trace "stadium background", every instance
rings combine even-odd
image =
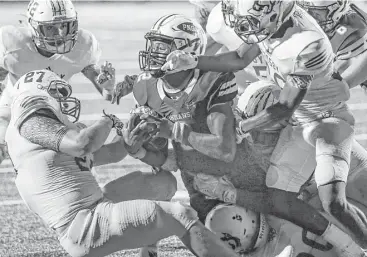
[[[163,15],[173,13],[182,13],[189,16],[193,16],[193,7],[186,1],[150,1],[138,0],[129,2],[120,0],[110,1],[92,1],[74,0],[79,16],[80,27],[91,31],[96,37],[100,43],[102,50],[101,62],[108,60],[116,67],[117,81],[121,80],[125,74],[135,74],[139,72],[138,51],[145,49],[145,42],[144,35],[155,21]],[[58,245],[55,234],[47,229],[42,223],[39,218],[32,214],[22,202],[14,184],[15,175],[9,161],[5,160],[0,167],[0,257],[21,256],[68,256]],[[74,90],[73,94],[82,101],[81,121],[91,122],[101,116],[102,109],[115,114],[122,119],[126,119],[130,108],[134,104],[131,96],[125,97],[119,106],[110,104],[101,99],[90,83],[81,75],[77,75],[71,80]],[[352,89],[352,96],[349,102],[357,120],[356,133],[357,139],[367,148],[367,116],[365,110],[367,106],[364,102],[367,96],[360,88]],[[101,185],[113,179],[135,170],[147,170],[146,166],[132,158],[128,158],[119,163],[96,169],[96,178]],[[4,0],[0,4],[0,26],[12,24],[18,26],[20,20],[24,20],[24,15],[28,2]],[[191,256],[175,237],[160,242],[161,256]],[[187,197],[185,190],[179,178],[179,173],[176,173],[178,180],[178,191],[174,200],[186,201]],[[119,252],[110,256],[136,256],[137,250]]]

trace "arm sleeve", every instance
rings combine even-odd
[[[19,131],[21,136],[22,136],[31,142],[54,151],[59,151],[59,147],[62,140],[64,136],[68,130],[68,128],[58,120],[50,110],[42,109],[28,116],[20,125]]]

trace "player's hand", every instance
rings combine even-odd
[[[103,110],[104,117],[107,117],[112,120],[113,123],[112,128],[114,128],[116,129],[116,133],[120,136],[122,136],[122,131],[124,127],[124,123],[116,116],[112,114],[108,114]]]
[[[106,61],[105,61],[103,65],[101,65],[100,69],[100,73],[97,77],[97,81],[101,87],[107,91],[108,92],[112,92],[113,88],[115,84],[115,69],[110,62]]]
[[[194,174],[194,181],[193,183],[194,189],[206,195],[207,197],[220,200],[224,202],[232,203],[236,203],[237,194],[234,185],[230,182],[226,176],[220,177],[202,173]]]
[[[123,81],[120,82],[114,85],[112,92],[112,98],[111,102],[113,105],[115,102],[118,106],[121,98],[129,94],[133,91],[133,86],[137,77],[139,76],[135,75],[131,75],[133,76],[127,75],[126,75]]]
[[[140,127],[145,130],[150,129],[150,130],[155,132],[154,136],[170,139],[172,135],[173,124],[175,124],[169,120],[165,118],[158,118],[148,114],[142,114],[140,118],[146,122],[142,123]]]
[[[175,50],[168,55],[166,59],[166,62],[161,68],[162,71],[171,72],[177,72],[196,68],[196,67],[198,63],[198,57],[194,54],[190,53],[180,50]]]
[[[122,130],[122,136],[124,140],[125,144],[125,147],[128,153],[132,155],[136,154],[142,147],[144,143],[145,142],[151,139],[151,135],[149,130],[141,130],[140,125],[145,122],[144,121],[140,119],[138,114],[131,114],[131,115],[129,119],[125,124],[124,128]]]

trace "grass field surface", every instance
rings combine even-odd
[[[122,79],[125,74],[135,74],[139,72],[138,57],[138,51],[145,49],[145,42],[144,35],[158,18],[166,14],[181,13],[191,16],[194,8],[187,2],[149,3],[83,3],[77,2],[76,7],[78,11],[80,26],[93,32],[100,43],[103,52],[101,61],[108,60],[114,64],[117,72],[117,80]],[[68,256],[59,245],[55,234],[44,226],[39,218],[32,214],[22,202],[14,184],[15,176],[8,161],[7,164],[0,166],[0,257],[35,257]],[[110,104],[102,100],[85,78],[81,75],[77,75],[72,80],[74,93],[82,102],[82,112],[81,120],[90,121],[101,115],[103,108],[107,112],[111,112],[123,119],[127,117],[128,111],[133,104],[133,99],[129,96],[123,100],[119,106]],[[129,158],[117,164],[96,169],[96,178],[101,185],[115,178],[136,170],[144,170],[148,168],[134,159]],[[351,107],[354,111],[358,122],[356,127],[357,137],[365,147],[367,139],[366,97],[362,91],[358,88],[352,90]],[[27,2],[15,3],[0,3],[0,26],[10,24],[17,25],[19,19],[25,19],[19,14],[24,14],[27,6]],[[176,237],[172,237],[160,242],[160,256],[191,256]],[[138,250],[130,250],[117,253],[110,256],[136,256]],[[186,194],[178,172],[176,175],[178,182],[178,197]]]

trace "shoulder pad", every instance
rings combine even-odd
[[[11,61],[10,62],[11,64],[8,63],[8,55],[14,52],[19,50],[23,50],[27,51],[28,48],[32,52],[34,48],[34,44],[31,37],[29,29],[27,28],[12,26],[4,26],[0,28],[0,66],[11,72],[15,73],[12,63],[20,61],[23,56],[13,55],[15,56],[10,57]],[[26,58],[29,59],[29,56]]]
[[[75,45],[75,46],[71,52],[67,53],[68,57],[72,58],[81,63],[85,66],[91,65],[93,64],[97,64],[100,58],[101,54],[101,50],[98,42],[94,35],[89,31],[84,29],[79,29],[78,34],[77,41]]]
[[[293,67],[288,67],[290,70],[287,72],[307,75],[316,75],[323,71],[324,71],[325,67],[329,67],[330,63],[332,63],[334,56],[333,50],[329,40],[326,35],[320,32],[316,31],[302,31],[302,32],[294,34],[291,38],[283,43],[281,49],[283,51],[276,51],[276,56],[279,60],[288,61],[292,63]]]
[[[20,28],[15,26],[7,25],[9,26],[4,26],[0,28],[0,40],[1,46],[5,48],[5,50],[10,51],[14,49],[23,48],[25,43],[32,43],[29,30],[26,28]]]
[[[138,105],[144,105],[147,103],[148,99],[148,94],[149,92],[148,87],[152,87],[157,84],[157,79],[153,78],[149,73],[143,72],[137,78],[133,86],[133,95],[135,100]]]
[[[60,121],[64,121],[60,113],[57,109],[58,108],[56,102],[49,97],[45,95],[32,95],[25,91],[14,98],[13,102],[11,106],[11,119],[14,123],[15,127],[18,128],[27,117],[40,109],[49,109],[58,117]]]

